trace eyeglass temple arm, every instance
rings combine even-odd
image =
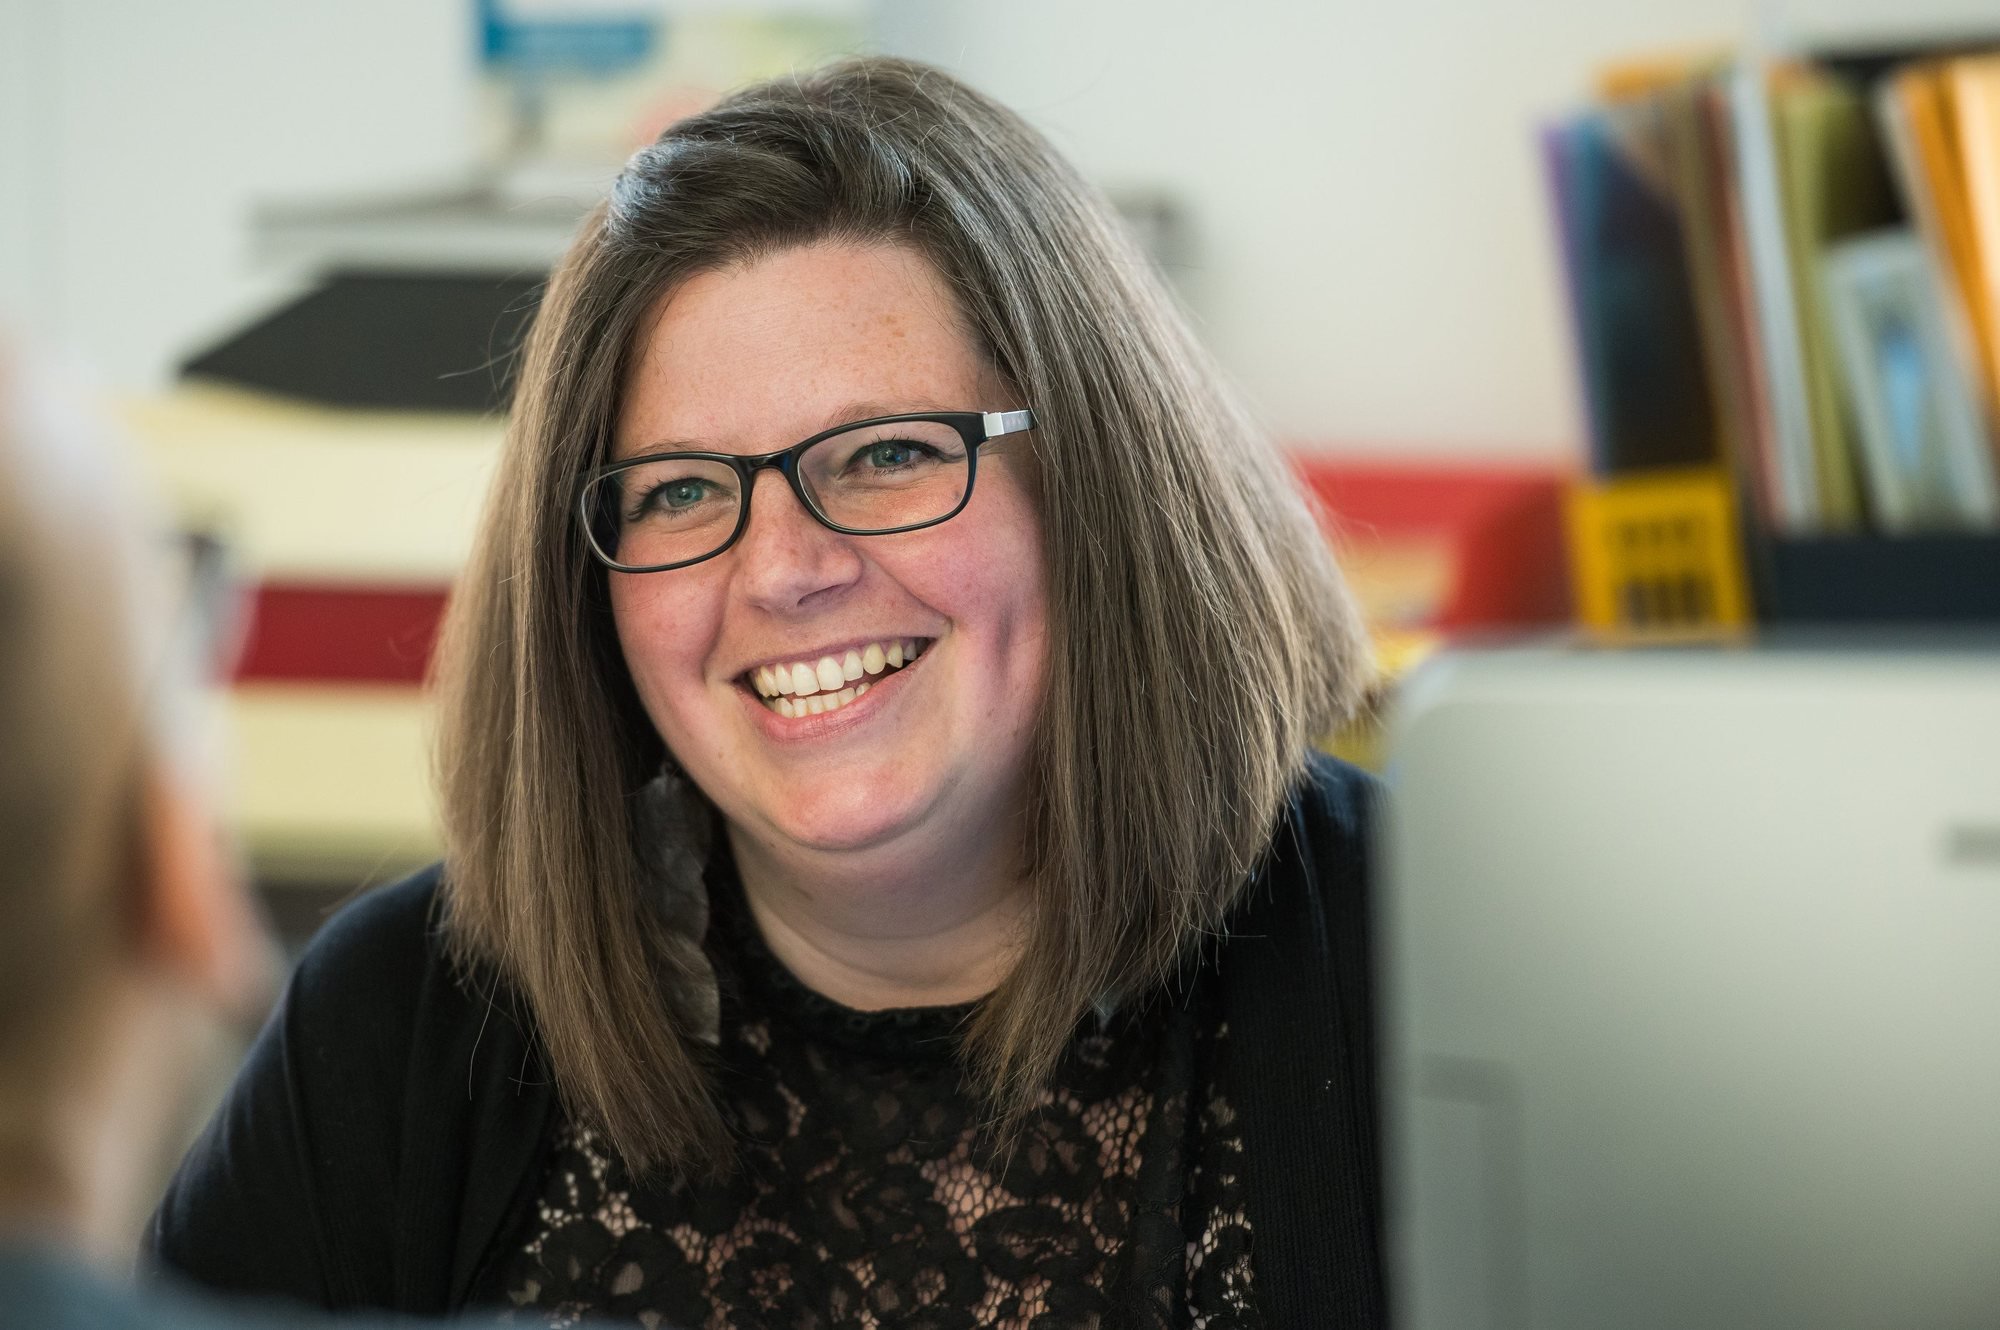
[[[1022,431],[1032,428],[1034,423],[1032,410],[1024,410],[982,413],[982,424],[987,439]]]

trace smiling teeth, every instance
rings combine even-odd
[[[749,681],[756,692],[784,716],[820,714],[844,704],[867,689],[863,678],[901,667],[918,658],[927,644],[923,639],[905,638],[868,643],[865,647],[846,651],[842,656],[825,655],[815,660],[760,667],[751,672]]]
[[[821,694],[797,699],[779,696],[772,705],[781,716],[795,718],[806,715],[819,715],[837,710],[854,701],[867,692],[871,685],[865,682],[835,693]]]

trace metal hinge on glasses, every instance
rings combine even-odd
[[[1029,429],[1033,424],[1033,414],[1029,409],[1003,412],[987,412],[982,414],[982,422],[987,439]]]

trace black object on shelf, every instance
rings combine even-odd
[[[1751,539],[1750,552],[1759,620],[1777,624],[1889,624],[1912,625],[2000,624],[2000,533],[1940,533],[1891,537],[1864,535]]]
[[[544,282],[542,275],[336,271],[306,295],[190,358],[183,366],[184,376],[220,381],[341,407],[477,412],[505,410],[511,391],[515,353],[537,308]]]

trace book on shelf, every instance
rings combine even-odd
[[[1944,98],[1951,123],[1967,213],[1967,270],[1963,275],[1966,303],[1980,311],[1980,324],[1986,335],[1979,348],[1985,353],[1980,369],[1990,414],[2000,421],[2000,55],[1953,58],[1943,63]]]
[[[1901,215],[1870,115],[1868,100],[1856,89],[1818,70],[1792,70],[1772,86],[1772,106],[1789,262],[1797,308],[1811,452],[1816,475],[1820,525],[1827,530],[1860,530],[1864,517],[1857,442],[1834,348],[1818,270],[1823,255],[1838,241],[1894,223]]]
[[[1768,522],[1775,510],[1778,477],[1764,464],[1773,427],[1761,372],[1762,356],[1756,340],[1755,315],[1746,285],[1739,201],[1733,185],[1734,155],[1727,128],[1728,108],[1724,82],[1711,72],[1660,90],[1683,219],[1682,232],[1708,381],[1716,413],[1717,458],[1731,467],[1738,487],[1761,520]]]
[[[1820,528],[1824,511],[1821,476],[1810,413],[1799,307],[1791,258],[1769,84],[1770,73],[1760,62],[1740,61],[1728,76],[1727,92],[1738,208],[1739,241],[1744,258],[1744,281],[1770,414],[1770,431],[1763,444],[1772,452],[1766,468],[1774,478],[1773,508],[1777,524],[1788,531]]]
[[[1680,201],[1676,198],[1661,108],[1650,98],[1591,111],[1546,129],[1543,139],[1544,160],[1556,205],[1563,271],[1567,280],[1593,465],[1600,475],[1682,465],[1714,457],[1716,424],[1685,251]]]
[[[1819,273],[1832,339],[1838,352],[1880,530],[1888,533],[1975,528],[2000,524],[2000,497],[1973,390],[1952,352],[1936,284],[1921,240],[1904,226],[1845,240],[1825,252]]]
[[[1542,140],[1567,279],[1595,470],[1609,476],[1708,460],[1732,474],[1754,537],[1787,539],[2000,529],[1994,482],[2000,456],[2000,51],[1967,53],[1961,45],[1948,56],[1839,61],[1730,59],[1630,61],[1604,82],[1605,100],[1546,128]]]
[[[1991,305],[1977,291],[1973,224],[1963,171],[1958,168],[1959,149],[1943,62],[1922,62],[1899,70],[1885,79],[1877,95],[1878,114],[1902,194],[1917,230],[1924,240],[1954,352],[1972,383],[1989,424],[1995,417],[1991,369],[1995,344]]]

